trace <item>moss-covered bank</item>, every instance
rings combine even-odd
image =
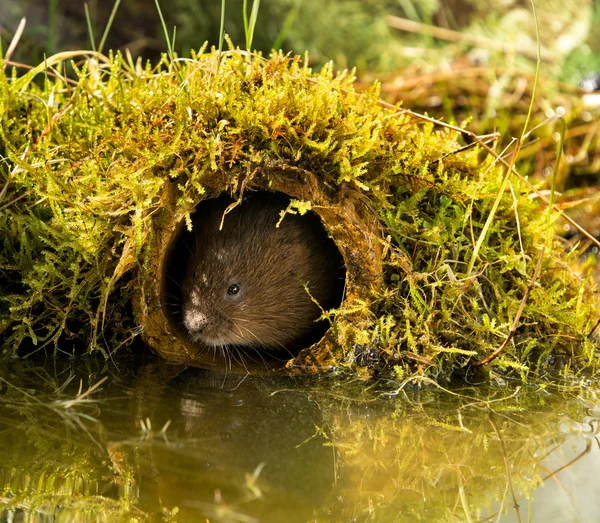
[[[353,92],[351,74],[333,75],[331,66],[315,75],[297,58],[274,55],[268,60],[231,49],[219,61],[217,53],[200,53],[192,60],[171,62],[165,58],[158,67],[141,67],[118,55],[107,58],[89,53],[89,59],[75,64],[79,79],[74,83],[60,75],[61,56],[23,77],[0,75],[0,232],[0,336],[4,353],[43,345],[69,351],[73,345],[108,353],[140,335],[166,357],[194,363],[195,353],[162,322],[164,298],[161,294],[165,253],[179,222],[188,219],[197,202],[226,190],[237,196],[252,189],[277,189],[312,205],[341,250],[347,266],[347,297],[341,309],[331,316],[333,327],[325,339],[297,356],[296,365],[359,370],[363,373],[424,373],[439,379],[488,358],[508,339],[506,346],[485,368],[540,375],[557,368],[569,373],[587,367],[594,373],[598,339],[589,335],[598,319],[598,295],[569,259],[578,257],[557,239],[544,250],[538,277],[534,272],[547,238],[548,217],[525,183],[512,176],[470,273],[467,269],[506,172],[502,164],[480,147],[466,147],[462,132],[379,106],[377,87],[360,96]],[[512,336],[511,325],[517,316],[519,325]]]

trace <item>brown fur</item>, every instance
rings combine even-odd
[[[312,338],[320,330],[322,335],[328,325],[315,321],[322,313],[303,287],[303,283],[308,285],[310,293],[325,310],[339,306],[342,298],[344,274],[342,256],[327,236],[316,214],[310,213],[304,216],[286,214],[280,226],[276,227],[281,211],[287,207],[289,199],[280,194],[268,193],[255,193],[225,216],[222,231],[219,227],[225,208],[233,201],[222,197],[202,203],[193,217],[194,231],[187,240],[191,250],[182,285],[182,301],[183,323],[192,340],[210,346],[245,346],[270,349],[290,349]],[[232,284],[237,284],[240,290],[236,295],[227,294]]]

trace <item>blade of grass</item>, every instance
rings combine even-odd
[[[171,39],[169,35],[167,27],[160,6],[159,0],[155,0],[155,3],[161,23],[166,43],[169,56],[172,61],[174,58],[174,54]]]
[[[539,77],[541,61],[541,47],[539,29],[539,25],[534,0],[531,0],[533,13],[536,24],[537,54],[536,69],[534,83],[532,90],[532,94],[525,123],[519,140],[517,140],[514,152],[511,159],[510,166],[506,171],[496,198],[473,251],[467,270],[467,274],[471,274],[481,247],[487,236],[487,233],[493,221],[501,199],[505,191],[511,174],[513,170],[516,158],[526,134],[534,105]]]
[[[183,88],[186,93],[188,92],[188,88],[184,80],[183,75],[180,68],[178,67],[178,63],[175,59],[174,47],[175,41],[176,29],[174,26],[172,41],[169,35],[165,21],[160,7],[159,0],[155,0],[155,3],[159,16],[163,30],[167,46],[168,51],[168,55],[171,61],[171,63],[175,68],[176,71],[183,86]]]
[[[18,92],[26,87],[33,79],[39,73],[46,70],[56,64],[75,57],[82,56],[93,56],[98,59],[106,62],[107,58],[103,55],[97,52],[80,50],[76,50],[72,51],[67,51],[56,54],[45,59],[44,61],[14,82],[15,92]]]
[[[251,49],[255,28],[257,20],[260,3],[260,0],[254,0],[252,10],[250,21],[250,34],[249,41],[247,47],[249,52]]]
[[[20,22],[14,35],[9,45],[8,49],[4,58],[4,68],[7,64],[9,62],[12,55],[17,46],[25,27],[26,23],[26,19],[27,18],[23,17]]]
[[[248,43],[248,37],[249,23],[247,13],[247,0],[243,0],[243,18],[245,35],[246,41],[246,46]]]
[[[218,49],[219,53],[219,62],[222,49],[224,37],[224,24],[225,14],[226,0],[221,0],[221,15],[220,19],[219,40],[219,45]]]
[[[97,51],[95,44],[95,40],[90,13],[89,12],[88,4],[87,1],[84,5],[85,16],[87,25],[88,33],[90,40],[91,48],[93,51]]]
[[[534,82],[532,90],[531,100],[529,105],[527,117],[522,132],[520,142],[523,142],[531,116],[533,110],[533,106],[536,96],[541,64],[541,40],[539,30],[539,23],[534,0],[531,0],[532,11],[535,23],[536,33],[536,41],[537,45],[536,50],[536,68]]]
[[[245,34],[246,44],[246,50],[250,52],[254,35],[254,31],[256,23],[260,4],[260,0],[253,0],[252,8],[250,18],[248,21],[247,10],[247,0],[244,0],[243,7],[243,13]]]
[[[217,68],[215,78],[215,83],[217,79],[219,74],[219,73],[222,56],[222,50],[224,38],[224,24],[225,14],[226,0],[221,0],[221,13],[219,35],[219,44],[218,51]]]
[[[58,4],[58,0],[50,0],[48,6],[48,27],[46,47],[46,51],[49,51],[53,53],[57,50],[57,32],[58,28],[57,25]]]
[[[104,47],[105,42],[117,11],[120,4],[121,0],[116,0],[112,10],[108,21],[103,34],[102,38],[98,47],[98,51],[101,53]]]
[[[547,213],[547,235],[546,244],[548,248],[550,248],[553,235],[552,218],[552,214],[554,203],[555,188],[560,162],[562,157],[564,138],[566,130],[566,124],[564,118],[559,117],[559,120],[561,127],[559,140],[557,140],[557,147],[555,164],[553,170],[550,191],[549,203]]]
[[[281,29],[275,40],[273,44],[273,49],[277,50],[281,49],[281,47],[289,31],[293,25],[296,19],[302,4],[301,0],[296,0],[295,4],[293,5],[285,19]]]
[[[516,158],[520,145],[520,140],[515,140],[515,145],[511,159],[491,209],[477,241],[467,268],[466,274],[468,275],[472,274],[475,262],[479,252],[484,242],[487,237],[487,233],[493,221],[503,195],[507,187],[509,178],[514,166]]]

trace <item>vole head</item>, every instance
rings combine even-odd
[[[329,260],[330,249],[324,247],[325,232],[314,227],[310,217],[286,216],[278,228],[279,213],[288,204],[276,198],[257,197],[241,204],[225,216],[222,229],[218,230],[224,211],[230,201],[219,199],[203,208],[203,212],[194,223],[195,228],[194,240],[183,284],[183,323],[192,341],[212,346],[252,346],[258,348],[285,349],[296,340],[315,328],[315,321],[322,314],[303,285],[307,284],[312,296],[330,301],[327,289],[337,287],[330,280],[339,276],[337,269],[333,271],[334,260]]]

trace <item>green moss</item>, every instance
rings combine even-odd
[[[314,75],[301,60],[276,54],[267,60],[231,50],[218,61],[216,53],[199,53],[193,60],[170,63],[166,58],[155,68],[130,65],[119,54],[77,66],[78,81],[68,82],[49,71],[42,90],[32,82],[33,74],[19,79],[0,75],[0,188],[9,183],[0,207],[0,336],[5,354],[30,346],[71,350],[72,339],[89,350],[109,351],[132,338],[138,326],[129,311],[137,275],[145,270],[144,254],[155,231],[153,217],[163,211],[161,197],[170,182],[179,186],[178,212],[189,213],[200,197],[228,189],[237,192],[247,184],[266,187],[285,165],[316,174],[327,198],[348,191],[366,202],[381,225],[385,286],[370,289],[367,300],[350,302],[335,316],[336,341],[320,348],[332,364],[352,369],[358,346],[367,347],[375,357],[368,367],[387,374],[417,371],[444,377],[494,352],[505,340],[530,282],[546,236],[547,220],[537,201],[527,198],[527,188],[515,177],[501,202],[471,275],[465,271],[502,181],[503,169],[476,147],[462,150],[461,133],[379,107],[377,86],[362,96],[354,94],[351,74],[334,75],[331,66]],[[593,354],[599,343],[586,337],[598,317],[597,297],[557,243],[544,256],[542,271],[527,300],[515,336],[495,364],[500,371],[527,377],[564,367],[570,374],[588,366],[595,371]],[[361,325],[349,319],[348,310],[364,309]]]

